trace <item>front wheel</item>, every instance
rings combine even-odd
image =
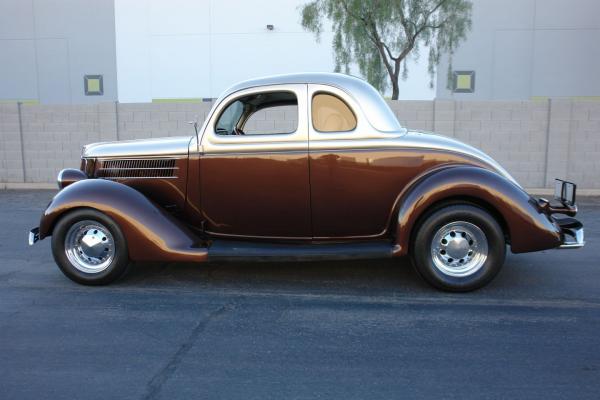
[[[54,229],[52,237],[52,248],[54,259],[63,273],[72,280],[78,283],[88,285],[101,285],[113,282],[125,273],[129,263],[126,241],[118,225],[108,216],[98,211],[89,209],[82,209],[71,212],[60,219]]]
[[[419,275],[432,285],[442,290],[463,292],[478,289],[490,282],[499,272],[504,262],[506,249],[504,234],[497,221],[486,211],[476,206],[468,204],[457,204],[447,206],[437,210],[425,217],[419,226],[412,242],[411,252],[413,264]]]

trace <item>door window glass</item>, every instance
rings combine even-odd
[[[250,115],[244,125],[243,131],[246,135],[259,134],[272,134],[291,133],[296,131],[298,123],[298,110],[297,105],[287,105],[283,106],[274,106],[263,109]]]
[[[242,135],[287,134],[295,132],[298,126],[298,108],[297,99],[294,93],[285,91],[267,92],[249,95],[239,98],[228,105],[221,114],[216,124],[215,133],[219,135]]]

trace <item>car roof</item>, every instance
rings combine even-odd
[[[275,85],[298,84],[314,84],[325,85],[335,87],[348,93],[360,106],[366,117],[373,127],[382,132],[394,132],[402,129],[397,119],[385,101],[376,89],[364,80],[353,76],[339,73],[333,73],[318,72],[314,73],[300,73],[276,75],[257,78],[240,82],[227,89],[217,100],[217,104],[225,98],[238,91],[258,87]]]

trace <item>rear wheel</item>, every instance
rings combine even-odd
[[[69,278],[78,283],[89,285],[100,285],[110,283],[122,276],[126,270],[129,263],[126,241],[118,225],[108,216],[95,210],[81,209],[70,213],[61,218],[54,229],[52,237],[52,249],[55,260],[62,272]]]
[[[419,275],[436,288],[449,291],[468,291],[478,289],[490,282],[500,270],[504,262],[506,247],[503,231],[497,221],[486,211],[476,206],[468,204],[456,204],[447,206],[437,210],[426,216],[418,228],[412,244],[411,252],[413,264]]]

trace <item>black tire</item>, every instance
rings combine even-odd
[[[115,281],[125,274],[128,268],[129,264],[128,252],[126,240],[119,227],[113,219],[98,211],[91,209],[80,209],[71,212],[61,217],[54,228],[52,236],[52,250],[55,261],[63,273],[70,279],[78,283],[86,285],[104,285]],[[73,263],[67,255],[65,241],[70,228],[83,221],[91,221],[101,225],[107,229],[112,237],[114,252],[112,259],[102,271],[98,272],[84,272]]]
[[[503,230],[493,216],[483,209],[472,204],[452,204],[436,210],[425,216],[418,225],[411,244],[411,257],[413,265],[420,276],[427,282],[438,289],[455,292],[465,292],[478,289],[489,283],[500,271],[504,262],[506,251],[506,244]],[[453,231],[453,223],[458,224],[460,230],[461,222],[463,227],[471,228],[475,234],[482,231],[487,241],[487,255],[482,264],[473,261],[473,271],[464,276],[458,276],[454,274],[455,268],[460,268],[463,264],[447,267],[440,259],[447,257],[446,262],[457,263],[456,259],[449,258],[450,251],[446,252],[443,247],[439,252],[445,256],[436,257],[438,252],[437,239],[442,238],[441,243],[444,243],[444,233],[452,234],[452,239],[458,234]],[[475,248],[474,253],[479,254],[479,250]],[[459,232],[461,237],[468,237]],[[466,260],[460,259],[460,264]],[[472,224],[479,229],[472,228]],[[436,244],[432,243],[436,237]],[[467,243],[474,243],[467,239]],[[464,251],[461,247],[459,251]]]

